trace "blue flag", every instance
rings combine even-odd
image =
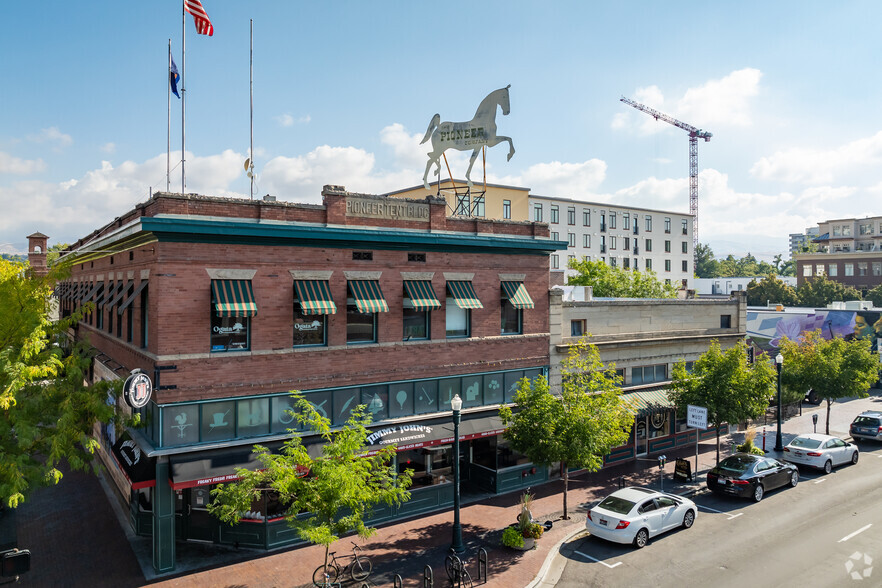
[[[180,96],[177,88],[177,84],[180,78],[176,65],[172,57],[170,55],[170,60],[169,81],[172,93],[180,99]]]

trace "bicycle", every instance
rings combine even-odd
[[[471,576],[464,564],[451,547],[450,554],[446,555],[445,564],[445,569],[448,577],[454,587],[474,588]]]
[[[328,563],[327,567],[323,565],[318,567],[313,574],[313,583],[316,587],[321,588],[332,585],[336,582],[341,573],[349,570],[350,577],[355,581],[365,580],[372,573],[372,562],[365,556],[359,555],[361,548],[353,541],[353,555],[340,557],[351,557],[352,561],[341,568],[340,564],[337,559],[336,552],[330,552],[331,561]]]

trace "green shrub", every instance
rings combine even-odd
[[[514,527],[508,527],[503,531],[502,540],[503,545],[512,548],[522,548],[524,545],[524,539],[520,530]]]

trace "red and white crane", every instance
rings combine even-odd
[[[644,105],[622,96],[620,101],[652,116],[657,120],[661,120],[686,131],[689,133],[689,167],[690,171],[689,198],[689,210],[693,218],[693,252],[698,244],[698,147],[697,143],[698,139],[702,139],[706,142],[711,139],[712,133],[697,128]]]

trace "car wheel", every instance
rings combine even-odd
[[[644,528],[639,530],[634,539],[633,543],[635,547],[639,549],[644,547],[648,542],[649,537],[647,529]]]
[[[799,474],[797,470],[794,470],[791,475],[790,482],[790,486],[793,487],[797,486],[797,485],[799,481]]]
[[[858,463],[859,457],[859,451],[855,450],[852,455],[851,459],[851,463],[854,464]]]
[[[831,460],[827,460],[824,465],[823,469],[826,475],[831,473],[833,468]]]
[[[694,523],[695,515],[694,511],[690,509],[685,513],[683,521],[683,527],[687,529],[691,528]]]
[[[757,483],[754,490],[753,494],[753,498],[754,502],[760,502],[764,495],[764,489],[761,483]]]

